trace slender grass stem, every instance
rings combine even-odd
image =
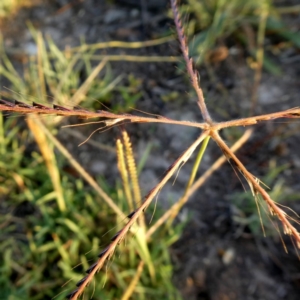
[[[198,170],[203,156],[209,142],[210,138],[210,136],[207,136],[203,141],[199,150],[194,164],[191,172],[189,180],[186,186],[185,190],[181,199],[185,197],[193,184],[194,183],[197,171]],[[182,205],[180,205],[181,200],[177,203],[179,204],[176,209],[173,210],[171,215],[170,216],[167,223],[167,227],[169,228],[172,224],[175,218],[178,214],[180,209],[181,209]]]
[[[184,195],[185,195],[193,184],[196,176],[197,170],[198,170],[203,156],[209,142],[210,138],[210,136],[207,136],[202,143],[196,158],[190,177],[185,189]]]

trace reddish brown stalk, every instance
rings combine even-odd
[[[245,118],[234,120],[223,122],[218,123],[214,124],[213,128],[214,130],[218,130],[229,127],[240,126],[247,126],[256,124],[260,122],[265,121],[272,120],[280,118],[300,118],[300,108],[293,108],[284,111],[268,114],[257,116]]]
[[[210,124],[204,123],[199,123],[188,121],[181,121],[175,120],[161,116],[157,116],[156,118],[136,116],[129,114],[116,114],[102,110],[99,110],[95,112],[76,107],[71,109],[58,105],[53,104],[53,108],[34,102],[31,106],[24,102],[16,101],[14,103],[3,100],[0,99],[0,111],[6,111],[15,112],[23,114],[30,114],[32,113],[48,115],[69,116],[74,116],[85,119],[98,118],[106,118],[102,121],[107,127],[124,122],[137,123],[160,123],[193,127],[200,128],[206,130],[215,130],[217,131],[225,128],[237,126],[249,126],[254,125],[260,122],[282,118],[300,118],[300,108],[294,108],[279,112],[245,118]]]
[[[75,300],[82,294],[86,286],[89,284],[96,273],[98,271],[102,268],[104,262],[112,256],[117,245],[121,243],[127,233],[139,217],[147,208],[150,204],[153,199],[179,167],[187,161],[196,148],[203,140],[208,134],[208,132],[203,132],[200,136],[170,167],[165,174],[162,180],[149,192],[141,206],[133,212],[128,215],[129,220],[125,226],[113,236],[111,240],[111,244],[106,248],[99,254],[99,260],[90,267],[87,271],[88,275],[87,275],[81,280],[77,284],[78,288],[72,292],[67,296],[68,299]]]
[[[276,205],[276,203],[272,200],[268,194],[259,184],[259,182],[256,177],[249,172],[235,155],[221,138],[216,131],[211,132],[211,136],[216,142],[222,150],[224,152],[225,156],[233,160],[236,165],[247,181],[251,189],[255,194],[259,193],[266,202],[270,211],[271,215],[276,215],[281,222],[283,226],[283,232],[293,236],[296,242],[297,247],[300,248],[300,237],[299,233],[296,229],[288,220],[284,211]]]
[[[200,87],[198,83],[199,79],[200,79],[199,76],[198,72],[194,70],[192,57],[191,59],[189,56],[189,52],[187,44],[187,40],[184,33],[183,27],[181,22],[177,5],[176,0],[171,0],[171,5],[173,12],[174,16],[174,20],[176,27],[178,38],[180,43],[181,49],[186,65],[187,71],[188,73],[193,87],[196,92],[198,99],[198,104],[200,108],[204,121],[209,124],[212,124],[212,120],[206,107],[202,89]]]
[[[160,123],[195,127],[203,129],[207,128],[207,124],[187,121],[179,121],[170,119],[166,117],[161,116],[156,118],[145,117],[128,114],[116,114],[102,110],[100,110],[93,112],[83,109],[75,107],[76,108],[70,109],[58,105],[54,105],[53,108],[49,107],[33,102],[32,106],[19,101],[17,101],[14,103],[3,100],[0,99],[0,111],[6,111],[15,112],[23,114],[31,114],[31,113],[52,115],[67,116],[76,116],[84,119],[97,118],[104,118],[108,119],[107,126],[109,126],[126,121],[126,122],[137,123]]]

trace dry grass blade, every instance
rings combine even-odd
[[[68,51],[73,52],[77,52],[75,51],[81,52],[86,50],[97,49],[118,48],[136,48],[149,47],[158,45],[174,40],[175,36],[169,36],[161,38],[155,40],[151,40],[142,42],[128,42],[116,41],[102,42],[94,44],[87,45],[85,44],[78,47],[73,47],[73,48],[68,50]]]
[[[143,63],[156,62],[178,62],[180,61],[180,57],[168,56],[146,56],[126,55],[94,55],[90,57],[93,60],[101,60],[107,57],[108,61],[123,61],[140,63],[145,62]]]
[[[122,297],[121,300],[125,300],[130,299],[131,296],[133,292],[135,287],[137,284],[139,280],[144,267],[144,263],[145,262],[141,261],[138,266],[137,271],[134,277],[130,283],[127,290],[126,291]]]
[[[56,158],[55,157],[54,152],[49,149],[50,146],[47,140],[45,135],[40,126],[38,121],[33,118],[28,118],[27,123],[37,142],[46,164],[48,169],[49,175],[51,179],[54,189],[56,192],[57,201],[60,211],[66,211],[66,206],[65,202],[58,169],[57,168]]]
[[[171,165],[160,182],[149,192],[141,206],[129,215],[130,219],[126,225],[112,237],[110,245],[103,251],[100,254],[99,260],[91,266],[88,270],[88,274],[83,282],[82,280],[80,287],[70,294],[70,299],[75,300],[82,294],[86,286],[90,283],[94,276],[102,267],[107,259],[111,258],[118,244],[120,244],[131,227],[150,204],[153,199],[179,167],[183,165],[189,158],[192,154],[196,148],[203,140],[208,134],[208,132],[203,132],[200,136],[175,162]]]

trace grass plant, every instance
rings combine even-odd
[[[229,148],[219,133],[221,129],[240,126],[244,127],[279,118],[300,118],[300,108],[294,108],[269,114],[222,122],[217,122],[212,119],[206,105],[198,74],[194,69],[193,60],[190,56],[176,1],[171,0],[177,34],[191,84],[197,94],[197,103],[203,118],[203,122],[179,121],[156,115],[147,116],[101,110],[94,112],[65,105],[65,99],[71,99],[76,106],[84,99],[100,99],[105,91],[110,90],[116,81],[98,76],[109,60],[104,58],[94,69],[90,64],[94,48],[83,55],[82,48],[73,56],[59,50],[52,41],[48,41],[49,53],[40,34],[33,31],[37,44],[37,58],[29,63],[25,70],[25,79],[21,78],[8,59],[2,52],[4,58],[0,73],[12,83],[12,88],[21,92],[15,101],[8,101],[16,97],[7,92],[1,95],[6,98],[0,101],[0,110],[32,115],[27,121],[42,154],[35,154],[35,163],[45,161],[39,173],[43,174],[38,182],[30,181],[30,169],[22,170],[23,147],[15,141],[18,130],[14,129],[5,137],[3,128],[9,124],[2,125],[0,147],[6,161],[10,160],[10,146],[20,154],[14,160],[14,169],[8,171],[2,161],[1,178],[6,195],[13,184],[23,191],[22,196],[14,195],[15,209],[8,214],[8,207],[2,207],[1,227],[5,228],[6,242],[1,244],[4,260],[3,269],[8,279],[13,278],[17,280],[17,288],[12,287],[9,279],[3,282],[4,290],[9,296],[14,289],[17,297],[26,291],[31,299],[46,299],[52,292],[59,293],[56,288],[68,279],[77,281],[76,288],[67,295],[57,296],[75,300],[90,288],[89,294],[106,299],[129,299],[133,294],[135,299],[156,299],[170,294],[176,300],[179,296],[171,283],[171,272],[170,259],[166,248],[179,238],[181,228],[172,226],[173,221],[182,206],[222,163],[228,160],[233,167],[248,183],[253,201],[259,212],[266,207],[268,216],[276,226],[277,231],[290,237],[296,247],[300,248],[300,236],[296,226],[298,220],[288,214],[287,210],[276,202],[272,193],[267,193],[261,181],[248,170],[233,152],[250,137],[251,131],[246,132],[235,147]],[[142,198],[139,188],[137,170],[129,137],[124,130],[117,142],[117,158],[123,186],[110,191],[103,181],[101,187],[74,159],[66,149],[47,128],[48,124],[39,118],[39,114],[47,115],[74,116],[85,118],[101,118],[99,131],[131,123],[159,123],[199,128],[199,136],[168,168],[158,184]],[[145,209],[153,209],[152,202],[166,183],[188,161],[200,144],[200,149],[184,193],[177,203],[161,216],[155,214],[149,226]],[[209,140],[213,140],[219,147],[224,156],[218,160],[197,181],[195,176]],[[90,193],[84,192],[82,180],[71,180],[62,170],[52,150],[54,145],[93,189]],[[34,213],[27,219],[19,222],[29,222],[16,228],[17,208],[26,204]],[[48,90],[57,102],[54,106],[36,104],[36,98],[46,101],[45,96]],[[78,73],[82,67],[88,75],[80,85]],[[43,278],[49,278],[47,272],[53,272],[56,279],[39,284]],[[94,275],[105,266],[105,274],[96,282]],[[114,227],[120,227],[110,238],[104,233]],[[261,19],[262,33],[266,26],[266,14]],[[22,249],[28,245],[31,251],[22,257]],[[129,91],[120,93],[134,103],[136,99],[128,96]],[[16,253],[11,252],[16,242],[19,246]],[[72,269],[76,262],[81,270]],[[84,277],[79,275],[83,268],[86,272]],[[218,21],[222,21],[220,5]],[[15,255],[21,259],[16,264]],[[46,290],[49,294],[43,294],[40,290]],[[106,242],[99,240],[105,235]],[[86,201],[78,200],[81,195]],[[258,60],[262,61],[264,57],[258,56]],[[216,20],[215,28],[220,28]],[[106,289],[101,288],[106,281]],[[208,39],[209,45],[215,42]],[[26,104],[32,99],[32,104]],[[18,236],[13,239],[8,236]]]
[[[70,280],[79,280],[82,269],[87,268],[90,259],[96,256],[99,248],[110,240],[107,233],[124,219],[110,207],[102,203],[103,194],[110,199],[114,198],[116,207],[125,211],[129,210],[130,203],[124,191],[131,188],[131,182],[123,182],[124,189],[118,185],[115,189],[109,188],[103,179],[99,178],[103,189],[86,189],[82,180],[62,171],[68,161],[49,159],[49,154],[54,156],[53,145],[43,131],[39,132],[33,120],[29,121],[31,130],[35,135],[42,154],[34,152],[31,158],[23,154],[26,148],[22,146],[29,137],[29,131],[22,131],[22,136],[17,136],[20,129],[16,124],[13,131],[8,131],[18,120],[10,118],[6,123],[1,122],[1,158],[0,162],[1,194],[7,200],[1,202],[0,224],[1,228],[1,250],[3,254],[1,261],[1,275],[0,279],[1,295],[5,299],[61,299],[65,296],[60,287]],[[136,299],[150,299],[163,298],[168,294],[173,299],[181,299],[171,282],[172,268],[167,248],[179,238],[181,227],[156,232],[156,238],[161,239],[158,247],[153,240],[146,244],[146,233],[147,223],[143,221],[144,230],[136,229],[135,237],[122,246],[122,256],[113,261],[99,285],[95,286],[91,292],[102,298],[109,299],[129,299],[133,294]],[[134,201],[139,201],[135,164],[128,136],[125,131],[123,135],[125,142],[117,140],[117,145],[126,148],[126,159],[124,153],[118,155],[120,161],[125,159],[125,167],[120,169],[121,175],[127,168],[134,183]],[[59,203],[60,196],[56,190],[54,182],[49,180],[53,175],[53,169],[57,171],[59,178],[63,204]],[[48,144],[47,154],[48,159],[41,156],[46,154],[43,149]],[[46,143],[40,142],[41,137],[47,139]],[[79,264],[74,269],[73,261]],[[48,130],[49,135],[59,143]],[[160,216],[157,212],[154,220]],[[104,281],[108,281],[103,290]],[[68,150],[59,148],[62,152]],[[142,271],[149,268],[149,272]],[[102,191],[101,197],[98,190]],[[97,210],[101,206],[101,211]]]

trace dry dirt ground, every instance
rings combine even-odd
[[[175,267],[174,282],[181,292],[184,299],[221,300],[247,299],[265,300],[282,299],[295,300],[300,298],[300,264],[292,243],[286,239],[289,255],[285,253],[279,237],[263,237],[251,234],[248,226],[242,226],[233,219],[237,213],[232,201],[232,195],[244,191],[230,165],[224,165],[199,191],[184,208],[182,215],[189,214],[190,219],[179,242],[172,247],[171,252]],[[37,1],[36,5],[20,10],[15,17],[2,24],[5,45],[9,49],[28,52],[35,51],[33,41],[25,25],[26,20],[30,19],[34,26],[52,37],[60,48],[78,45],[80,37],[84,36],[87,43],[116,40],[129,41],[142,41],[156,38],[174,28],[172,20],[165,15],[169,4],[164,0],[141,1],[137,0],[101,1],[91,0],[79,1],[55,0],[49,1]],[[142,80],[142,99],[136,104],[139,109],[173,118],[191,120],[202,120],[193,96],[189,96],[190,88],[187,78],[178,72],[174,63],[145,63],[115,62],[111,64],[114,74],[132,74]],[[292,194],[298,192],[299,200],[291,202],[292,208],[300,214],[300,146],[299,123],[273,123],[259,124],[249,142],[238,152],[238,156],[255,175],[263,176],[270,172],[270,160],[278,166],[288,163],[289,167],[281,173],[285,185]],[[215,81],[211,81],[207,67],[200,68],[202,86],[205,91],[208,105],[215,120],[223,120],[247,115],[250,106],[253,72],[246,64],[246,52],[233,43],[227,46],[240,51],[230,51],[226,60],[212,65]],[[197,130],[159,125],[135,125],[126,129],[131,133],[136,154],[140,157],[148,144],[152,143],[153,147],[141,177],[141,183],[145,193],[155,184],[164,171],[192,141],[198,134]],[[266,113],[298,106],[300,91],[300,63],[277,56],[276,63],[283,69],[283,75],[277,77],[264,72],[258,94],[258,112]],[[94,175],[103,174],[109,181],[113,181],[117,173],[114,156],[86,144],[75,152],[77,159]],[[179,55],[178,42],[174,41],[158,46],[133,50],[102,50],[103,54],[165,55]],[[170,184],[160,195],[159,203],[166,208],[180,196],[188,177],[191,164],[187,164],[181,171],[174,185]],[[222,154],[212,142],[206,154],[199,175]],[[113,145],[119,130],[92,137],[97,141]],[[65,145],[74,150],[74,141],[61,130],[60,137]],[[236,135],[241,135],[241,131],[227,131],[223,133],[229,144],[233,143]],[[176,91],[178,98],[163,102],[162,97]],[[299,17],[286,20],[299,29]],[[300,53],[294,49],[293,55],[299,57]],[[219,90],[220,83],[224,87],[225,93]],[[84,134],[91,132],[93,128],[87,128]]]

